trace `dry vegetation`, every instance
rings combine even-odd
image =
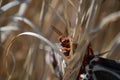
[[[98,54],[107,51],[109,52],[103,56],[102,57],[115,60],[120,60],[120,4],[120,0],[64,0],[0,0],[0,80],[60,80],[60,78],[56,76],[55,70],[52,68],[49,56],[51,53],[60,55],[61,57],[60,61],[62,61],[64,58],[67,65],[67,68],[65,69],[65,73],[62,78],[64,80],[75,80],[80,69],[81,64],[86,51],[86,49],[89,43],[91,43],[93,49],[95,54]],[[59,43],[57,39],[59,35],[52,28],[52,26],[55,26],[61,33],[70,38],[72,44],[74,42],[78,44],[77,48],[74,53],[72,49],[71,50],[70,55],[71,55],[70,59],[66,59],[66,58],[59,50],[56,46],[55,43]]]

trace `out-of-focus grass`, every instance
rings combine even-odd
[[[53,80],[61,80],[55,74],[51,67],[51,64],[46,63],[46,60],[49,61],[51,60],[49,58],[45,59],[47,55],[54,51],[54,54],[58,53],[59,54],[60,53],[58,48],[54,45],[54,43],[58,43],[57,37],[59,36],[52,28],[52,26],[54,26],[61,32],[65,35],[69,37],[72,42],[72,43],[77,42],[78,46],[74,54],[71,49],[71,57],[68,61],[62,54],[62,59],[65,59],[67,66],[65,73],[63,76],[63,80],[75,80],[76,77],[78,73],[87,47],[90,42],[95,53],[96,54],[98,54],[109,50],[109,52],[105,55],[103,57],[115,60],[119,60],[120,54],[119,50],[120,48],[119,40],[120,34],[119,36],[120,28],[119,26],[120,22],[120,1],[118,0],[110,0],[109,2],[106,0],[0,0],[0,78],[10,80],[48,80],[46,79]],[[22,35],[26,35],[25,31],[29,33],[26,34],[29,36],[20,36],[22,33]],[[33,37],[37,36],[37,38]],[[39,37],[41,36],[42,38]],[[14,42],[13,40],[14,37]]]

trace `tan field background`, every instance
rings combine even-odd
[[[0,80],[62,80],[61,79],[57,77],[51,65],[51,63],[46,63],[46,61],[50,62],[50,59],[45,57],[51,52],[52,47],[47,45],[49,45],[46,41],[41,39],[35,38],[33,34],[31,34],[28,36],[20,36],[19,34],[23,33],[24,32],[33,32],[44,37],[52,43],[52,45],[59,42],[58,39],[59,34],[56,33],[52,27],[53,26],[65,36],[69,37],[70,41],[71,39],[71,44],[73,43],[77,43],[77,48],[74,52],[71,48],[70,59],[66,59],[67,67],[63,76],[62,79],[63,80],[76,80],[77,75],[80,69],[81,64],[85,54],[88,44],[91,43],[94,53],[97,54],[104,53],[102,52],[109,51],[104,55],[102,57],[110,59],[119,61],[120,59],[120,0],[0,0]]]

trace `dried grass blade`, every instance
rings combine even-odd
[[[77,78],[80,68],[82,64],[83,59],[86,51],[87,46],[89,42],[86,42],[86,40],[82,40],[80,45],[78,46],[75,54],[70,61],[69,61],[67,69],[66,67],[66,72],[64,76],[63,80],[75,80]]]
[[[0,0],[0,8],[2,4],[2,0]]]
[[[91,20],[92,20],[94,15],[93,15],[95,11],[95,7],[96,3],[97,0],[92,0],[91,6],[90,7],[88,11],[89,11],[88,16],[89,14],[88,18],[85,29],[84,35],[82,36],[88,35],[91,27]]]
[[[7,62],[8,62],[7,57],[8,56],[4,57],[4,61],[6,62],[2,63],[5,65],[5,69],[7,70],[8,79],[6,80],[10,80],[12,77],[16,67],[16,62],[15,57],[12,52],[9,52],[9,55],[12,57],[13,65],[14,63],[13,67],[13,69],[12,67],[10,74],[8,71],[8,67]]]
[[[29,4],[30,4],[31,0],[26,0],[25,2],[20,5],[20,8],[17,14],[17,15],[22,16],[23,16],[28,8]]]
[[[12,8],[20,4],[22,2],[17,1],[13,1],[8,3],[7,4],[0,8],[0,14],[10,9],[11,8]]]
[[[42,8],[40,14],[40,28],[39,26],[40,31],[42,31],[45,18],[46,14],[47,14],[49,5],[52,0],[43,0],[42,4]]]
[[[13,44],[15,40],[21,36],[26,36],[24,35],[34,37],[38,39],[44,43],[48,44],[57,54],[61,55],[63,59],[66,59],[64,55],[60,53],[62,52],[58,51],[60,50],[56,48],[56,46],[47,39],[41,35],[36,33],[30,32],[24,32],[18,35],[14,38],[13,39],[8,46],[5,52],[6,56],[7,56],[10,48]]]
[[[29,36],[34,37],[38,39],[42,42],[48,44],[57,54],[61,55],[64,60],[66,60],[65,56],[62,54],[61,53],[59,50],[60,49],[57,49],[55,45],[45,38],[39,34],[31,32],[24,32],[18,35],[14,38],[12,40],[7,47],[5,51],[5,60],[9,54],[9,51],[13,44],[16,39],[22,36]],[[16,68],[13,68],[12,72],[9,74],[8,79],[9,80],[11,79],[14,72],[14,69]],[[7,65],[6,67],[8,67]]]
[[[23,21],[25,23],[29,25],[35,32],[40,34],[38,27],[33,23],[31,21],[24,17],[18,16],[11,16],[10,19]]]
[[[78,10],[74,3],[70,0],[67,1],[73,6],[73,7],[77,12]]]
[[[111,46],[110,51],[110,53],[105,57],[112,59],[120,60],[119,58],[120,56],[119,57],[120,50],[119,52],[120,48],[120,32],[111,43],[109,46],[110,48]]]
[[[64,19],[60,14],[60,12],[57,12],[50,4],[49,7],[58,17],[64,24],[66,23]]]
[[[113,22],[119,19],[120,17],[120,11],[112,13],[104,18],[103,19],[99,25],[98,26],[98,27],[92,30],[91,31],[92,34],[95,34],[93,37],[97,36],[100,31],[105,27],[105,25],[111,22]]]

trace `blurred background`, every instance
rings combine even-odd
[[[106,58],[119,61],[120,59],[120,25],[120,0],[108,0],[110,1],[104,0],[0,0],[0,80],[61,80],[60,78],[56,76],[51,65],[52,65],[49,58],[47,57],[51,52],[52,51],[50,46],[45,42],[31,36],[23,36],[19,37],[18,35],[24,32],[33,32],[38,34],[44,37],[48,40],[54,45],[55,43],[59,43],[58,38],[61,34],[70,38],[72,43],[76,43],[79,45],[78,46],[75,52],[72,52],[73,55],[82,55],[82,54],[86,49],[87,42],[91,42],[92,48],[95,54],[99,54],[108,51],[103,57]],[[68,66],[72,63],[75,63],[76,56],[74,56],[70,59]],[[63,75],[64,79],[65,80],[70,80]],[[85,47],[82,52],[80,52],[83,47]],[[81,62],[83,57],[78,60],[81,60]],[[85,42],[86,45],[84,45],[84,40]],[[68,75],[69,77],[69,72]]]

